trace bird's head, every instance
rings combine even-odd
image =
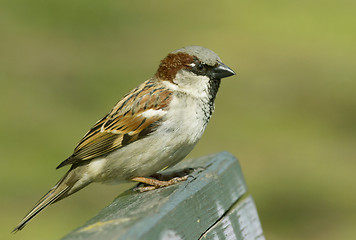
[[[167,81],[174,84],[178,88],[184,91],[195,93],[206,92],[212,84],[218,88],[221,79],[230,76],[235,75],[235,72],[223,63],[216,53],[208,49],[201,46],[187,46],[172,52],[165,57],[161,62],[155,76],[159,80]]]

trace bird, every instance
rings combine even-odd
[[[141,84],[126,95],[117,103],[107,115],[97,122],[84,136],[75,148],[72,155],[58,165],[57,169],[71,164],[70,168],[54,187],[39,200],[32,209],[15,228],[13,232],[21,231],[28,222],[46,207],[75,193],[93,182],[114,184],[132,181],[147,184],[149,190],[167,186],[186,180],[187,176],[174,178],[164,181],[150,177],[159,171],[177,164],[188,155],[202,136],[214,110],[214,102],[220,85],[221,79],[235,75],[234,71],[222,62],[216,53],[209,49],[201,46],[186,46],[170,53],[161,61],[155,75]]]

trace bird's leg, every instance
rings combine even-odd
[[[131,180],[142,183],[143,183],[149,186],[140,186],[133,189],[140,192],[144,192],[168,186],[173,185],[180,182],[186,181],[192,172],[199,171],[203,170],[201,169],[203,168],[187,168],[182,170],[166,173],[158,173],[154,174],[149,177],[136,177],[131,179]]]
[[[163,173],[156,173],[150,176],[151,177],[161,181],[166,181],[170,180],[174,178],[178,178],[187,176],[196,170],[197,169],[191,168],[186,168],[184,169],[177,170],[175,171],[171,171],[167,172],[167,171]]]
[[[151,178],[141,177],[136,177],[131,179],[131,180],[149,185],[149,186],[136,187],[135,190],[142,192],[148,191],[168,186],[184,181],[188,179],[188,175],[181,177],[175,177],[167,181],[163,181]]]

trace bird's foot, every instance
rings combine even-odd
[[[181,177],[175,177],[167,181],[163,181],[152,178],[140,177],[136,177],[131,179],[131,180],[142,183],[146,184],[147,185],[141,186],[139,186],[134,189],[135,191],[144,192],[172,185],[176,184],[176,183],[184,181],[188,179],[188,175]]]
[[[139,185],[138,187],[134,188],[134,191],[144,192],[164,187],[173,185],[177,183],[185,181],[190,177],[192,177],[191,173],[196,172],[200,172],[204,170],[206,168],[202,168],[201,167],[197,168],[188,168],[176,171],[164,173],[158,173],[154,174],[149,177],[137,177],[130,179],[137,182],[143,183],[145,185],[141,186]]]

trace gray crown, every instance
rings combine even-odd
[[[196,56],[199,60],[208,65],[213,66],[218,62],[216,61],[221,61],[217,54],[209,49],[206,48],[201,46],[187,46],[182,48],[181,48],[172,52],[173,53],[183,52],[193,56]]]

